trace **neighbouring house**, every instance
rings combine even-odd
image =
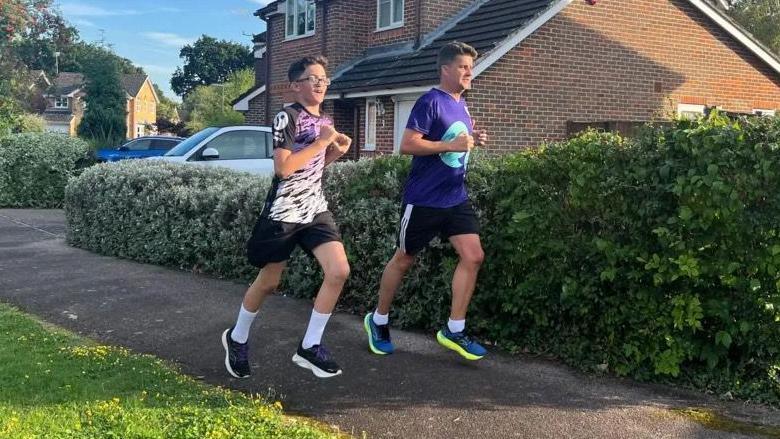
[[[65,133],[75,137],[77,128],[83,116],[85,105],[84,76],[79,73],[61,72],[54,80],[52,86],[43,94],[47,102],[45,110],[42,115],[46,122],[48,131]],[[147,75],[141,74],[122,74],[120,78],[121,85],[126,94],[127,103],[126,112],[126,124],[127,128],[126,137],[130,139],[151,134],[155,134],[156,110],[159,100]]]
[[[514,150],[564,138],[588,125],[610,130],[628,130],[639,123],[678,115],[695,116],[714,106],[730,112],[771,115],[780,108],[780,59],[722,12],[716,0],[356,0],[276,0],[254,13],[266,22],[267,30],[255,43],[257,86],[234,101],[234,108],[245,113],[248,123],[268,125],[279,107],[290,101],[286,71],[291,61],[305,55],[324,54],[332,61],[329,69],[333,80],[325,105],[340,130],[355,137],[352,157],[397,151],[406,120],[417,97],[438,83],[435,54],[442,45],[455,39],[473,45],[481,53],[475,64],[473,88],[466,96],[477,126],[490,130],[492,151]]]

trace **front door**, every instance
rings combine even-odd
[[[403,96],[394,96],[395,105],[394,124],[394,141],[393,150],[395,154],[400,153],[400,143],[410,115],[413,107],[420,95],[403,95]]]

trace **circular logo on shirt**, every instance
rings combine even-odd
[[[464,152],[448,152],[439,154],[442,161],[449,167],[456,168],[465,167],[468,160],[468,153]],[[463,133],[469,134],[468,127],[463,121],[454,122],[443,135],[441,141],[450,142]]]
[[[281,111],[275,116],[274,121],[274,130],[280,131],[287,127],[289,123],[289,117],[286,111]]]

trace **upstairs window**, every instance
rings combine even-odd
[[[315,30],[316,10],[316,6],[314,0],[286,0],[286,32],[285,34],[287,39],[292,39],[305,36],[313,35]]]
[[[404,0],[377,0],[377,30],[389,29],[403,26]]]
[[[68,99],[67,97],[55,97],[54,102],[54,108],[59,109],[65,109],[69,108],[69,104]]]

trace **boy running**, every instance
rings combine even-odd
[[[243,379],[251,375],[248,357],[248,339],[250,328],[265,298],[276,290],[287,262],[296,244],[315,257],[324,271],[324,280],[315,300],[308,327],[292,359],[298,366],[311,370],[316,377],[325,378],[341,374],[342,370],[321,343],[322,335],[350,271],[348,262],[338,229],[323,194],[321,182],[324,167],[341,157],[351,146],[351,138],[335,130],[331,119],[319,112],[330,80],[326,75],[327,60],[321,56],[304,58],[292,64],[288,71],[288,77],[296,102],[275,115],[273,126],[275,175],[262,212],[247,244],[248,259],[252,265],[261,268],[259,275],[246,292],[235,325],[222,333],[222,343],[225,350],[225,366],[232,376]]]

